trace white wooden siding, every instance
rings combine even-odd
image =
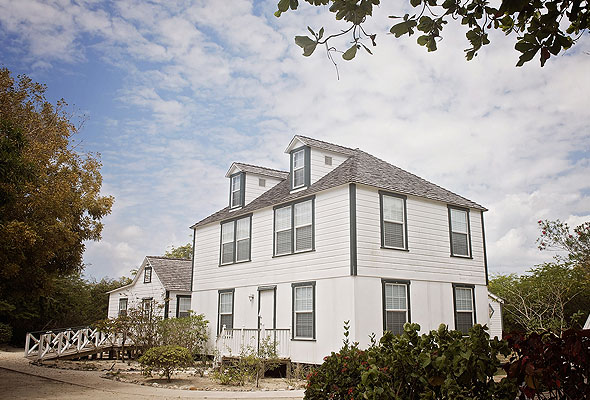
[[[193,287],[195,291],[254,285],[274,284],[284,282],[320,279],[329,277],[346,276],[350,274],[349,238],[348,185],[344,185],[315,195],[315,251],[277,257],[273,257],[273,208],[271,207],[253,212],[252,218],[251,261],[242,263],[219,266],[220,236],[220,223],[216,222],[206,226],[197,228],[196,232],[194,276]]]
[[[494,312],[492,316],[489,320],[489,332],[490,338],[499,337],[497,338],[502,339],[502,306],[500,302],[496,301],[490,297],[488,297],[489,301],[489,305],[493,308]]]
[[[245,176],[246,176],[245,193],[245,205],[249,204],[249,203],[280,182],[281,180],[274,178],[256,174],[250,173],[246,173]],[[259,179],[265,179],[266,183],[264,187],[259,185]]]
[[[477,284],[485,284],[485,275],[481,219],[481,211],[470,209],[470,227],[473,259],[450,257],[450,248],[448,210],[445,203],[408,196],[407,201],[408,251],[381,249],[379,193],[377,189],[362,185],[357,185],[357,230],[358,252],[358,274],[375,277]]]
[[[316,148],[311,148],[311,184],[313,184],[330,172],[338,166],[348,158],[348,156],[323,150]],[[332,165],[325,165],[325,156],[332,157]]]

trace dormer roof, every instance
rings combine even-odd
[[[317,148],[332,152],[350,156],[355,154],[355,149],[353,149],[338,145],[323,141],[300,135],[295,135],[287,147],[284,153],[290,153],[294,149],[298,147],[302,144],[313,148]]]
[[[234,162],[229,169],[225,176],[229,177],[237,172],[243,172],[266,176],[279,179],[286,179],[289,174],[289,172],[279,170],[275,169],[238,162]]]

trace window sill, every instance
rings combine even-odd
[[[390,250],[402,251],[409,252],[409,249],[405,248],[400,248],[390,247],[382,246],[379,248],[383,249]]]
[[[222,264],[217,265],[220,267],[223,267],[237,264],[241,264],[249,262],[251,262],[251,259],[247,260],[239,261],[235,262]]]
[[[314,250],[316,249],[309,249],[311,250],[306,250],[292,253],[288,253],[277,255],[273,255],[272,258],[282,257],[287,256],[301,254],[312,252],[316,251]]]
[[[473,259],[473,257],[471,256],[455,255],[451,254],[450,257],[456,258],[467,259]]]
[[[289,193],[292,194],[302,191],[308,188],[309,187],[304,185],[296,188],[292,188]]]
[[[316,342],[316,339],[314,338],[291,338],[291,341],[295,341],[308,342]]]

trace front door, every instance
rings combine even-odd
[[[258,322],[258,327],[260,330],[264,326],[264,330],[271,329],[275,329],[275,287],[271,287],[267,288],[259,288],[259,299]]]

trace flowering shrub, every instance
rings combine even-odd
[[[534,333],[526,337],[519,335],[509,335],[507,339],[513,353],[505,367],[509,378],[517,381],[520,394],[519,399],[586,399],[590,393],[590,330],[568,330],[560,337],[548,332],[541,334]]]

